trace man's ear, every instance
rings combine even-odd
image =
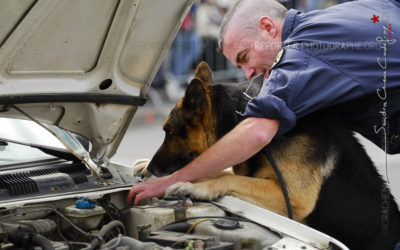
[[[261,16],[259,20],[259,24],[258,28],[261,34],[266,34],[274,38],[278,35],[278,30],[275,22],[274,21],[274,20],[267,16]]]
[[[195,78],[197,78],[201,80],[204,84],[214,84],[213,78],[212,76],[212,72],[209,66],[206,62],[201,62],[198,66],[195,72]]]
[[[206,88],[206,87],[202,81],[196,77],[190,83],[186,90],[183,100],[182,106],[189,111],[195,111],[199,113],[203,112],[203,110],[207,107]]]

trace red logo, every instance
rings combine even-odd
[[[379,22],[379,16],[376,16],[375,13],[371,19],[373,22],[374,23]]]

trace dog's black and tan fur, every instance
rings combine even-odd
[[[395,244],[400,238],[400,216],[397,205],[385,183],[362,147],[347,128],[340,117],[326,111],[314,114],[299,120],[295,129],[284,136],[273,140],[268,147],[286,182],[295,220],[305,223],[342,241],[351,249],[393,249]],[[181,168],[207,149],[239,122],[236,112],[238,105],[242,108],[246,105],[240,94],[246,89],[248,82],[237,84],[213,84],[211,72],[205,63],[201,63],[196,72],[195,77],[187,88],[185,95],[171,112],[164,125],[165,140],[149,164],[147,170],[158,176],[167,175]],[[245,162],[233,167],[234,174],[224,174],[195,183],[179,183],[170,187],[166,192],[190,194],[193,198],[206,199],[213,199],[221,195],[231,195],[281,214],[287,215],[286,207],[279,181],[262,151]],[[255,96],[257,90],[251,90]]]

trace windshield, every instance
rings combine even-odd
[[[54,156],[49,155],[45,153],[38,149],[23,145],[19,145],[14,143],[7,143],[7,145],[0,145],[0,165],[5,165],[17,162],[35,161],[50,158],[54,158]]]
[[[0,118],[0,165],[11,164],[11,163],[20,162],[32,161],[53,158],[55,157],[40,150],[28,145],[41,145],[58,149],[65,150],[65,147],[48,131],[32,121],[7,118]],[[26,145],[22,145],[13,142],[19,142]]]

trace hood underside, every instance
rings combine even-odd
[[[138,107],[144,105],[146,100],[145,95],[175,36],[185,16],[194,0],[73,0],[63,1],[47,0],[0,0],[0,116],[25,119],[29,116],[39,121],[54,125],[85,137],[92,142],[91,154],[94,159],[111,158],[115,153]]]

